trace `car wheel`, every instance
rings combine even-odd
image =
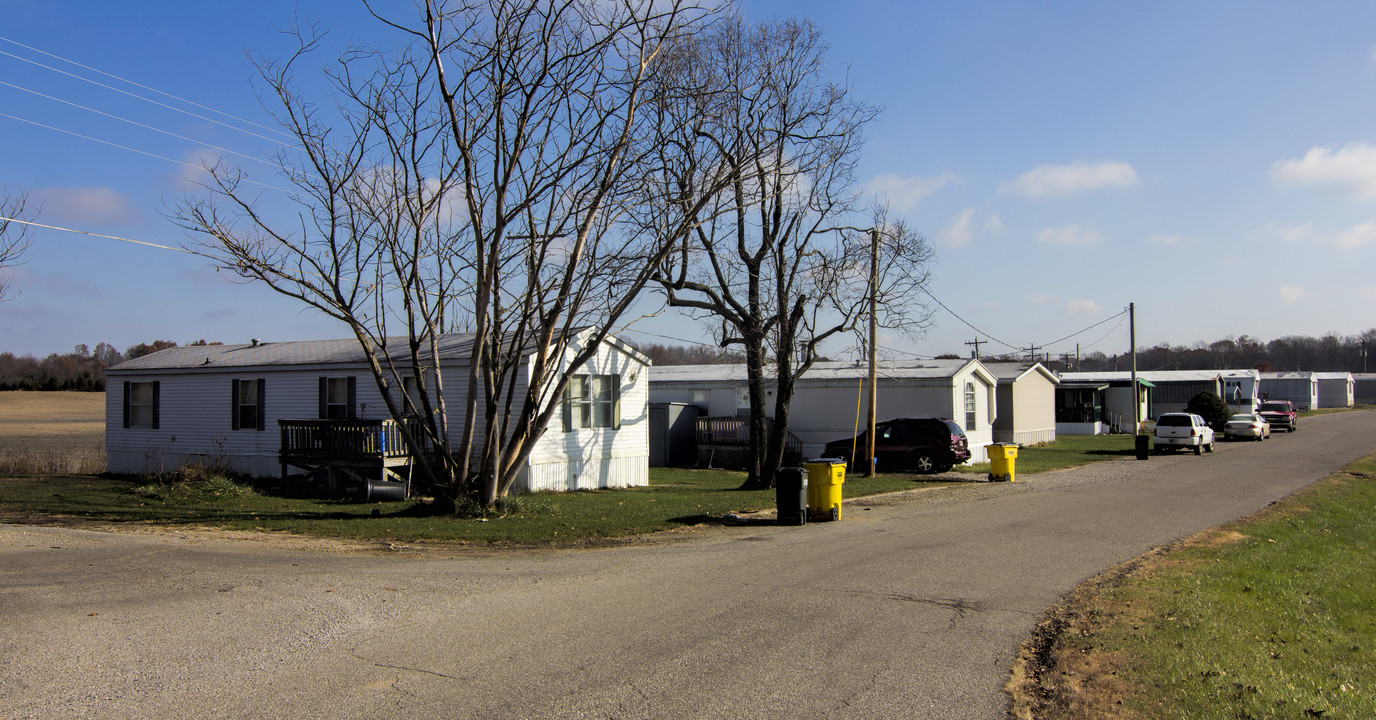
[[[954,466],[950,464],[943,464],[936,468],[935,472],[939,474],[949,472]]]
[[[848,451],[842,451],[833,454],[832,457],[845,463],[847,473],[854,472],[855,469]]]
[[[1198,455],[1202,455],[1203,451],[1203,447],[1202,443],[1194,446],[1193,451],[1194,449],[1194,454]]]
[[[1205,447],[1205,451],[1210,453],[1214,452],[1215,443],[1211,442]]]
[[[930,455],[924,454],[917,454],[913,463],[914,470],[922,474],[933,474],[936,470],[936,464]]]

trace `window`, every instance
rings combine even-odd
[[[124,393],[123,424],[124,428],[142,428],[159,429],[159,416],[160,384],[157,380],[150,382],[127,382],[123,383]]]
[[[971,382],[967,382],[965,386],[965,417],[966,429],[975,429],[977,417],[976,398],[975,385]]]
[[[265,429],[264,394],[264,379],[246,380],[234,379],[232,383],[231,418],[233,430],[248,429],[261,431]]]
[[[572,377],[564,396],[564,428],[566,432],[582,428],[620,428],[619,407],[619,375],[577,375]]]
[[[356,377],[349,377],[331,378],[323,377],[319,378],[319,418],[324,419],[351,419],[356,417]]]

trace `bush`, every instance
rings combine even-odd
[[[1211,391],[1202,391],[1193,397],[1188,403],[1186,408],[1187,412],[1199,415],[1212,427],[1216,429],[1221,429],[1227,421],[1231,413],[1229,406],[1218,394]]]

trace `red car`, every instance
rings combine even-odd
[[[1274,430],[1283,427],[1289,432],[1297,431],[1297,413],[1291,402],[1282,400],[1269,400],[1262,402],[1258,412]]]

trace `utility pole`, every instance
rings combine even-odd
[[[877,345],[877,293],[878,271],[878,238],[879,228],[871,228],[871,256],[869,286],[869,365],[868,369],[869,379],[869,402],[867,424],[867,441],[868,447],[866,455],[868,461],[864,477],[873,477],[876,463],[874,462],[877,406],[877,365],[876,361]]]
[[[1038,358],[1037,352],[1040,348],[1039,346],[1031,345],[1027,348],[1028,355],[1028,359],[1035,362]]]
[[[1140,434],[1141,423],[1140,410],[1140,404],[1137,371],[1135,331],[1135,303],[1130,303],[1129,308],[1131,372],[1133,413],[1134,425],[1134,436]]]
[[[972,341],[968,341],[964,343],[968,346],[973,346],[972,355],[971,354],[972,359],[980,359],[979,346],[988,341],[981,341],[978,337]]]

